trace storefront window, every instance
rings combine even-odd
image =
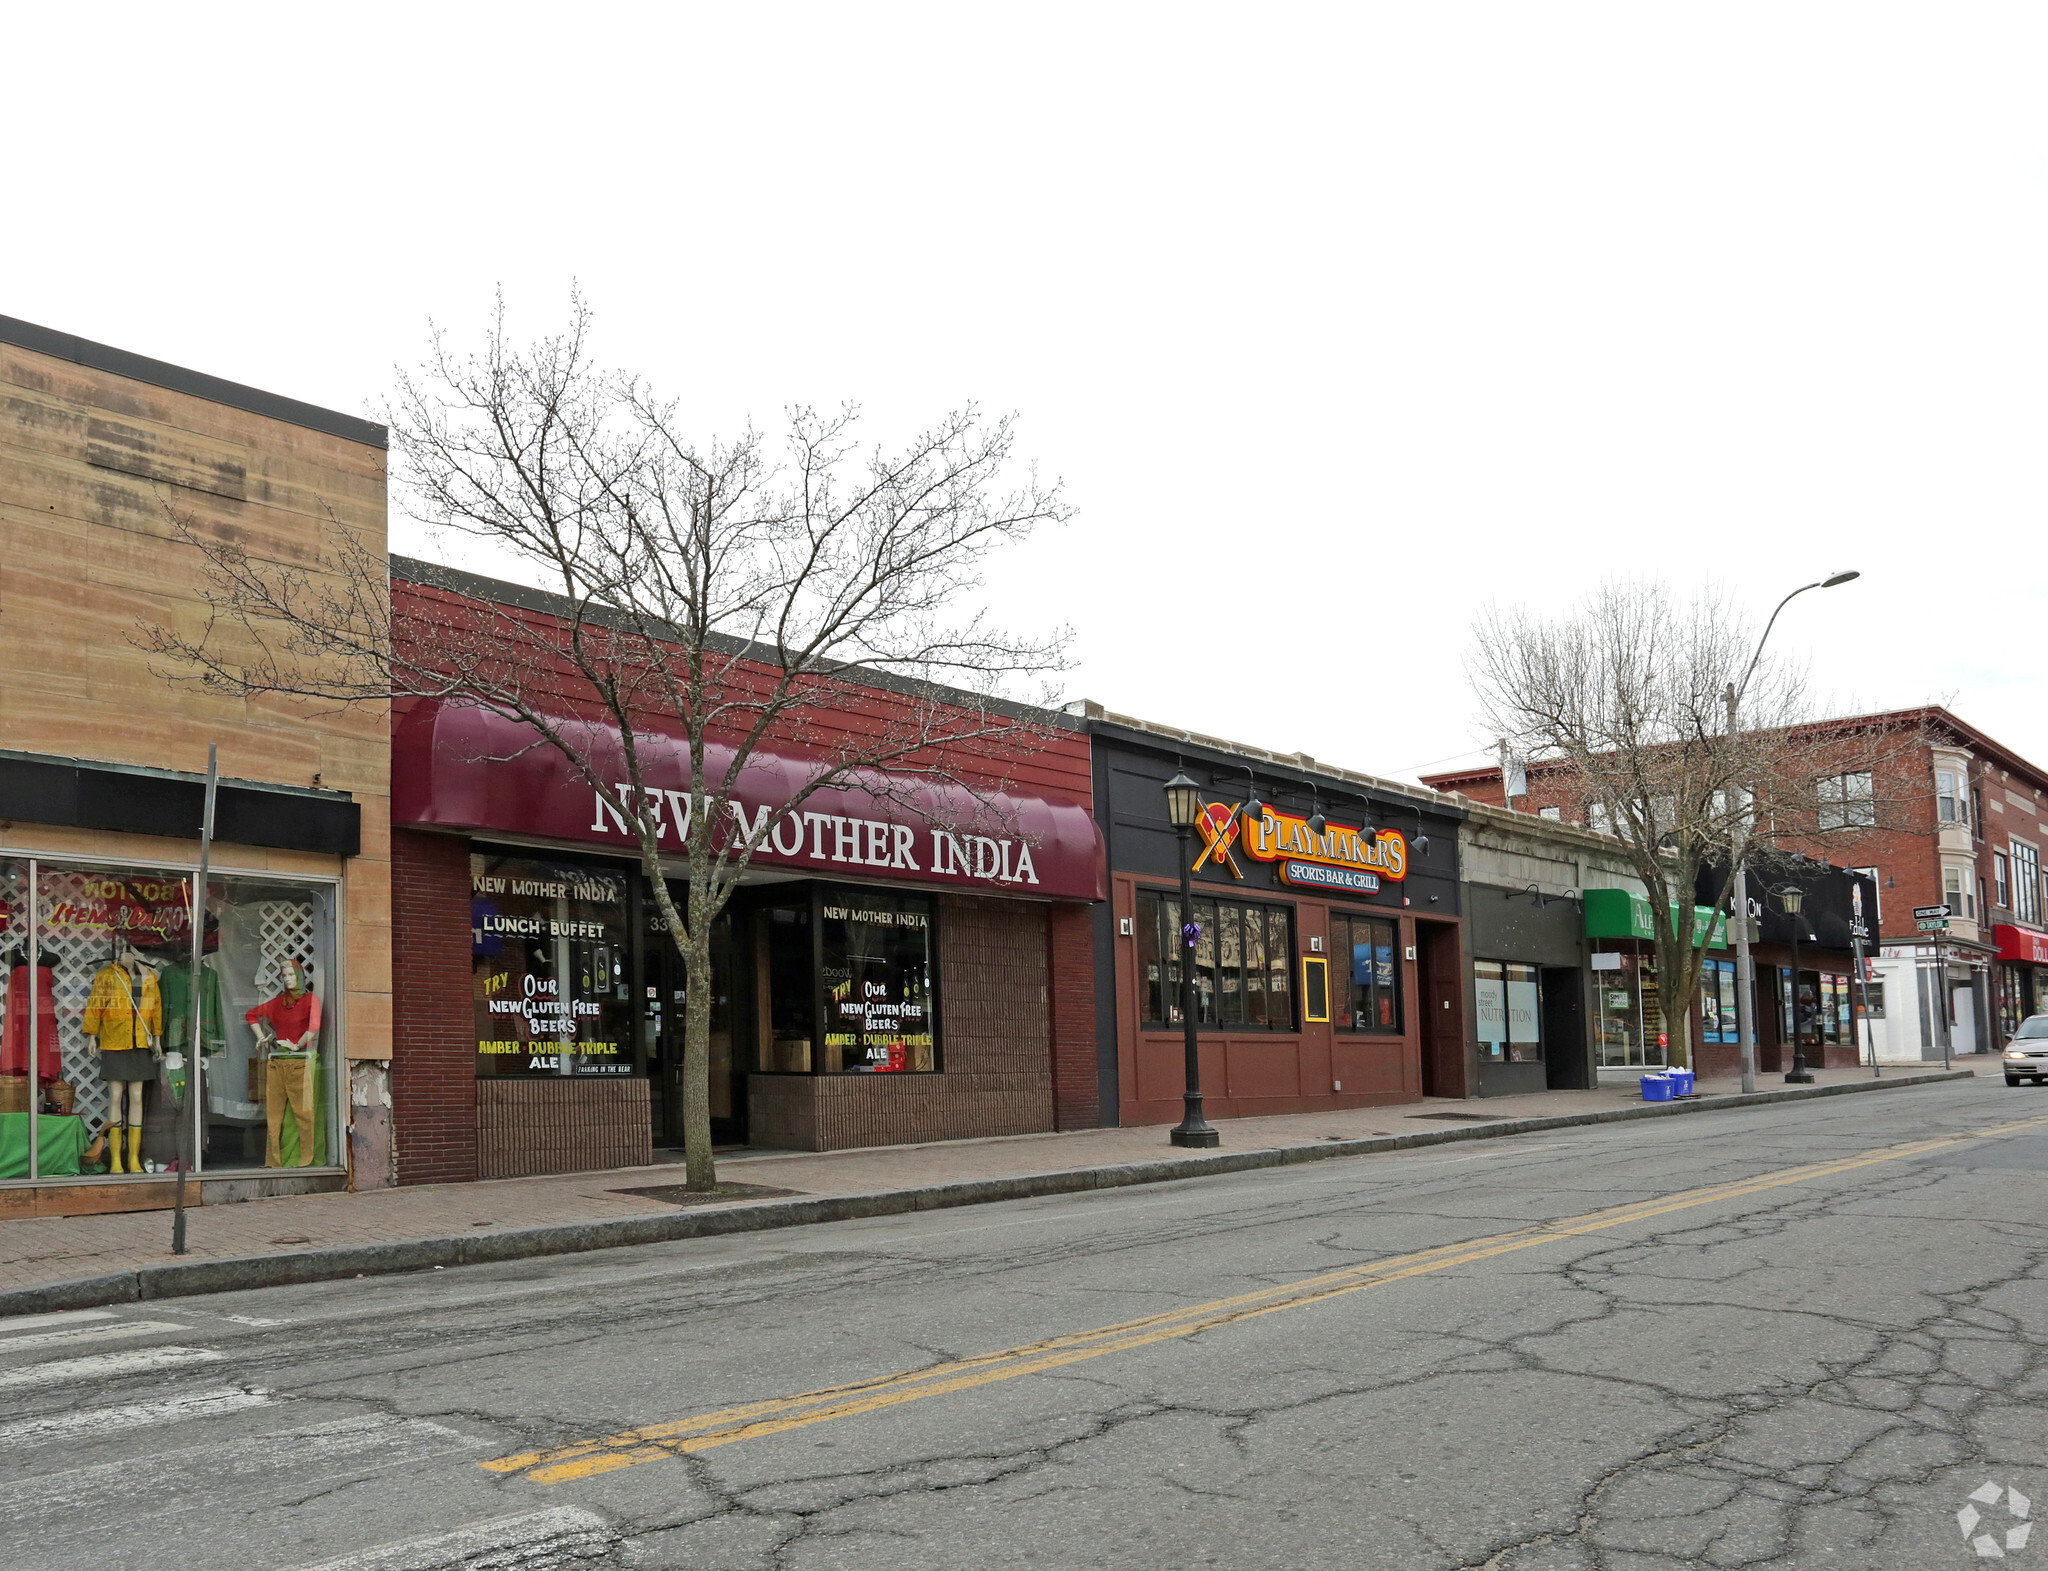
[[[824,1072],[930,1072],[940,1068],[936,1052],[937,972],[932,942],[933,902],[930,896],[857,888],[823,890],[820,906],[821,980],[826,999],[820,1070]]]
[[[1613,955],[1614,967],[1595,971],[1600,1062],[1603,1067],[1624,1068],[1658,1067],[1666,1063],[1666,1042],[1658,1000],[1654,961],[1649,955],[1624,952]]]
[[[481,852],[472,855],[473,992],[478,1078],[633,1075],[642,1069],[632,1045],[626,880],[621,874],[567,862]]]
[[[1194,958],[1197,1025],[1249,1031],[1294,1031],[1296,1026],[1291,985],[1293,946],[1290,908],[1197,897],[1192,906],[1198,928]],[[1182,951],[1180,904],[1176,898],[1148,891],[1139,893],[1137,927],[1142,1024],[1151,1027],[1177,1027],[1182,1023],[1180,962]]]
[[[2007,1041],[2012,1038],[2026,1014],[2021,972],[2017,965],[2000,965],[1998,972],[1998,997],[2001,1033]]]
[[[1335,1025],[1341,1030],[1396,1034],[1402,1029],[1396,943],[1398,930],[1393,922],[1337,912],[1329,919],[1335,973],[1348,979],[1348,985],[1337,990]]]
[[[1490,1061],[1511,1062],[1538,1061],[1541,1057],[1541,1019],[1538,969],[1529,963],[1474,961],[1477,1031],[1481,1057]]]
[[[191,960],[193,877],[187,872],[37,860],[0,863],[0,947],[8,979],[0,1025],[0,1179],[175,1172],[181,1160],[180,1122],[189,1114],[185,1145],[194,1171],[339,1165],[334,892],[330,885],[242,875],[209,878],[203,905],[201,959],[195,981]]]

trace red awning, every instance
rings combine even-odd
[[[2048,934],[2035,929],[2000,923],[1994,929],[1998,955],[2003,959],[2048,965]]]
[[[1080,802],[1005,793],[986,806],[965,788],[907,777],[878,777],[876,791],[820,789],[755,854],[760,866],[825,875],[1065,899],[1102,900],[1106,895],[1104,846],[1090,810]],[[395,721],[393,741],[392,814],[394,824],[502,833],[584,843],[633,856],[636,842],[563,754],[523,724],[474,708],[423,701]],[[673,738],[643,734],[636,738],[649,791],[658,790],[663,843],[681,851],[690,775],[687,745]],[[794,799],[818,774],[818,764],[799,758],[757,752],[739,779],[735,806],[750,823]],[[623,747],[616,727],[567,721],[615,786],[624,786]],[[733,757],[730,747],[709,747],[706,766],[721,776]]]

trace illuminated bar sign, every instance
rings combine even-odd
[[[1407,848],[1402,833],[1385,828],[1368,838],[1360,826],[1328,822],[1320,834],[1311,831],[1307,818],[1268,806],[1257,821],[1236,820],[1229,831],[1240,836],[1243,850],[1252,858],[1274,864],[1281,880],[1289,885],[1367,893],[1378,890],[1382,879],[1398,882],[1405,879]],[[1220,818],[1217,805],[1209,810]]]

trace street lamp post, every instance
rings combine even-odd
[[[1792,963],[1791,1006],[1794,1056],[1792,1069],[1784,1075],[1784,1082],[1790,1084],[1812,1084],[1815,1078],[1806,1065],[1803,1050],[1803,1037],[1799,1015],[1800,970],[1799,963],[1799,934],[1804,924],[1801,919],[1803,892],[1796,886],[1788,884],[1778,892],[1780,904],[1787,916],[1792,918]]]
[[[1737,1021],[1741,1060],[1741,1086],[1745,1095],[1755,1092],[1754,967],[1749,938],[1749,920],[1745,854],[1745,816],[1742,804],[1731,804],[1736,810],[1731,814],[1729,847],[1733,872],[1733,915],[1736,927],[1738,980],[1737,997]],[[1791,592],[1775,608],[1739,684],[1730,684],[1726,694],[1728,735],[1732,747],[1737,742],[1739,701],[1756,667],[1779,614],[1792,599],[1812,588],[1832,588],[1860,577],[1859,570],[1841,570]],[[1796,974],[1794,986],[1795,1029],[1796,1025]]]
[[[1182,770],[1164,785],[1169,821],[1176,831],[1180,874],[1181,1011],[1184,1034],[1185,1074],[1183,1121],[1170,1132],[1170,1143],[1178,1147],[1211,1148],[1220,1146],[1220,1134],[1204,1120],[1197,1033],[1194,965],[1198,928],[1193,918],[1190,833],[1202,809],[1201,790]]]

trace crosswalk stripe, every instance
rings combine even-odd
[[[192,1328],[183,1322],[154,1321],[116,1321],[109,1323],[74,1327],[0,1339],[0,1357],[41,1347],[79,1342],[123,1338],[166,1333],[189,1333]]]
[[[122,1376],[221,1360],[223,1354],[213,1350],[171,1346],[96,1355],[81,1358],[26,1365],[0,1372],[0,1390]]]
[[[0,1328],[10,1332],[23,1331],[50,1326],[80,1324],[88,1322],[113,1320],[115,1316],[113,1311],[104,1309],[56,1312],[0,1318]]]
[[[576,1507],[558,1507],[534,1513],[481,1522],[443,1534],[406,1541],[325,1561],[310,1567],[293,1566],[289,1571],[432,1571],[436,1568],[467,1564],[488,1553],[491,1571],[514,1571],[515,1567],[543,1560],[552,1567],[562,1552],[577,1548],[603,1549],[622,1536],[596,1513]]]
[[[187,1419],[202,1418],[275,1405],[282,1399],[265,1389],[217,1388],[159,1400],[110,1407],[80,1410],[0,1424],[0,1446],[40,1442],[80,1431],[108,1431],[141,1424],[159,1426]]]

